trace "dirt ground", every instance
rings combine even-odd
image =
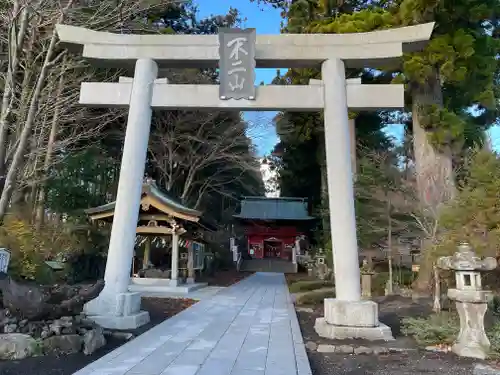
[[[77,353],[61,357],[53,356],[46,356],[29,358],[18,361],[0,361],[0,375],[70,375],[110,352],[126,342],[119,339],[107,337],[107,342],[106,346],[100,349],[88,357],[82,353]],[[148,311],[151,319],[150,323],[135,330],[127,330],[137,336],[145,332],[158,324],[182,311],[197,302],[196,301],[185,299],[171,299],[143,298],[142,303],[142,309]]]
[[[451,375],[468,375],[472,374],[473,365],[479,361],[460,358],[452,354],[426,352],[418,350],[413,340],[401,335],[401,317],[427,315],[430,311],[430,305],[413,303],[410,298],[392,297],[378,300],[380,308],[379,316],[380,321],[390,326],[396,339],[390,346],[411,349],[401,353],[362,355],[357,355],[334,353],[324,353],[308,350],[308,354],[313,375],[408,375],[426,375],[430,374]],[[312,312],[305,312],[300,309],[297,313],[305,343],[311,341],[317,344],[348,344],[358,346],[372,346],[376,345],[389,346],[385,344],[361,340],[338,341],[321,338],[316,333],[313,327],[316,318],[323,316],[323,306],[316,306]]]

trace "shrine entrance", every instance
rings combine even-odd
[[[241,207],[240,213],[233,216],[244,231],[248,249],[251,259],[243,258],[242,264],[244,268],[251,271],[261,269],[258,261],[251,264],[253,260],[261,260],[265,258],[269,260],[280,260],[289,263],[291,267],[283,266],[269,272],[279,272],[280,268],[285,273],[297,273],[297,256],[301,247],[297,244],[297,238],[304,236],[311,228],[315,218],[308,214],[308,202],[306,198],[282,197],[245,197],[240,201]],[[242,251],[245,252],[245,247],[242,243]]]
[[[405,108],[403,84],[363,84],[360,78],[346,79],[346,67],[361,70],[365,68],[374,69],[400,65],[403,52],[419,51],[429,39],[434,27],[434,23],[363,33],[341,34],[302,34],[256,35],[255,29],[237,30],[220,30],[219,35],[135,35],[101,32],[65,25],[56,25],[61,46],[82,52],[83,58],[98,64],[133,70],[133,78],[121,77],[119,82],[83,83],[80,92],[80,104],[97,107],[124,107],[129,109],[116,204],[105,275],[105,287],[97,299],[88,304],[87,314],[106,328],[134,328],[145,323],[140,311],[140,294],[129,292],[130,274],[153,109],[182,110],[287,111],[309,112],[323,111],[331,239],[334,264],[336,299],[325,299],[325,318],[318,318],[315,327],[319,335],[332,338],[355,338],[386,339],[392,336],[390,328],[378,321],[378,306],[374,301],[361,300],[360,269],[356,231],[349,110],[360,111]],[[312,68],[321,72],[321,79],[312,79],[306,85],[273,85],[255,86],[255,67],[260,68]],[[188,68],[219,68],[219,85],[170,84],[166,78],[159,76],[165,69]]]
[[[279,259],[282,258],[283,242],[277,239],[270,238],[272,239],[268,239],[264,240],[264,257],[267,258],[275,258]]]

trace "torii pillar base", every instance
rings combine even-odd
[[[148,312],[140,310],[141,304],[141,297],[140,293],[126,292],[128,293],[120,293],[113,296],[100,295],[95,299],[87,303],[84,307],[84,313],[93,321],[103,328],[120,330],[135,329],[144,325],[150,322],[150,316]],[[115,301],[109,302],[115,297]]]
[[[323,318],[317,318],[314,327],[319,336],[331,339],[363,339],[371,341],[390,341],[394,340],[390,327],[378,321],[378,306],[376,302],[366,300],[356,301],[346,301],[335,299],[324,299],[324,305],[325,312]]]

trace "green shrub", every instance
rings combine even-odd
[[[78,283],[97,280],[103,278],[106,264],[106,257],[99,253],[78,253],[69,258],[66,264],[68,269],[66,273],[68,283]]]
[[[43,354],[43,340],[41,339],[36,339],[31,345],[31,350],[34,357],[42,356]]]
[[[488,303],[488,310],[491,311],[494,316],[499,317],[500,315],[500,296],[495,295],[492,300]]]
[[[76,238],[62,227],[47,225],[38,230],[27,220],[20,215],[10,214],[5,217],[3,225],[0,228],[0,246],[7,248],[11,251],[11,262],[9,266],[9,274],[16,279],[32,280],[41,283],[51,283],[53,280],[50,270],[45,262],[59,252],[63,252],[78,245]]]
[[[11,213],[5,216],[4,222],[0,229],[0,247],[5,247],[11,251],[11,261],[9,267],[9,275],[18,280],[30,280],[42,284],[50,284],[67,279],[69,273],[80,273],[81,263],[77,256],[89,248],[91,253],[95,253],[101,249],[95,240],[100,237],[94,235],[98,232],[87,225],[80,225],[68,221],[64,224],[46,223],[38,230],[29,220],[20,213]],[[68,260],[65,264],[67,269],[55,272],[48,267],[45,261],[50,260],[64,261]],[[76,272],[72,271],[74,267]]]
[[[312,280],[308,281],[299,281],[292,283],[289,287],[290,294],[291,293],[296,293],[317,290],[315,289],[320,289],[326,287],[332,287],[333,289],[334,284],[330,281],[315,280]]]
[[[411,336],[415,339],[418,344],[424,346],[440,344],[452,344],[457,337],[460,330],[460,325],[458,316],[453,313],[444,312],[437,314],[433,314],[426,318],[404,318],[402,324],[402,331],[404,335]]]
[[[439,314],[434,314],[426,318],[407,318],[403,319],[402,333],[413,337],[419,345],[426,346],[440,344],[453,344],[457,338],[460,330],[460,320],[456,313],[443,312]],[[500,321],[496,321],[486,332],[491,344],[490,351],[490,356],[496,358],[500,358]]]
[[[498,358],[500,355],[500,322],[497,321],[492,327],[487,330],[487,335],[490,341],[491,346],[490,348],[491,356]]]
[[[410,287],[413,282],[415,278],[414,273],[410,270],[406,269],[402,269],[401,271],[395,269],[393,272],[393,279],[394,285],[402,286],[406,287]],[[389,278],[389,271],[382,271],[384,272],[379,272],[374,275],[372,283],[372,292],[374,296],[384,295],[386,284]]]

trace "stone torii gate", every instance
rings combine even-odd
[[[378,322],[378,307],[376,302],[361,300],[360,276],[354,204],[348,111],[404,108],[404,85],[364,85],[358,80],[346,80],[345,68],[376,68],[399,64],[402,53],[420,50],[431,35],[434,23],[420,25],[366,33],[348,34],[307,34],[255,35],[255,30],[227,30],[219,35],[120,35],[64,25],[56,25],[60,41],[69,48],[80,51],[84,57],[94,63],[135,69],[133,79],[123,78],[117,83],[82,83],[79,101],[82,105],[108,107],[128,107],[129,111],[115,211],[116,215],[112,230],[105,277],[106,286],[98,298],[87,305],[88,315],[99,317],[99,323],[110,328],[134,328],[147,320],[140,308],[140,296],[128,291],[129,277],[150,128],[152,109],[171,109],[257,111],[324,111],[327,170],[332,244],[337,298],[325,300],[325,317],[317,320],[316,329],[320,335],[338,338],[355,337],[377,339],[392,339],[391,330]],[[254,86],[254,67],[269,68],[288,68],[321,67],[322,78],[301,86]],[[166,79],[158,79],[162,68],[199,68],[220,66],[221,85],[169,84]]]

